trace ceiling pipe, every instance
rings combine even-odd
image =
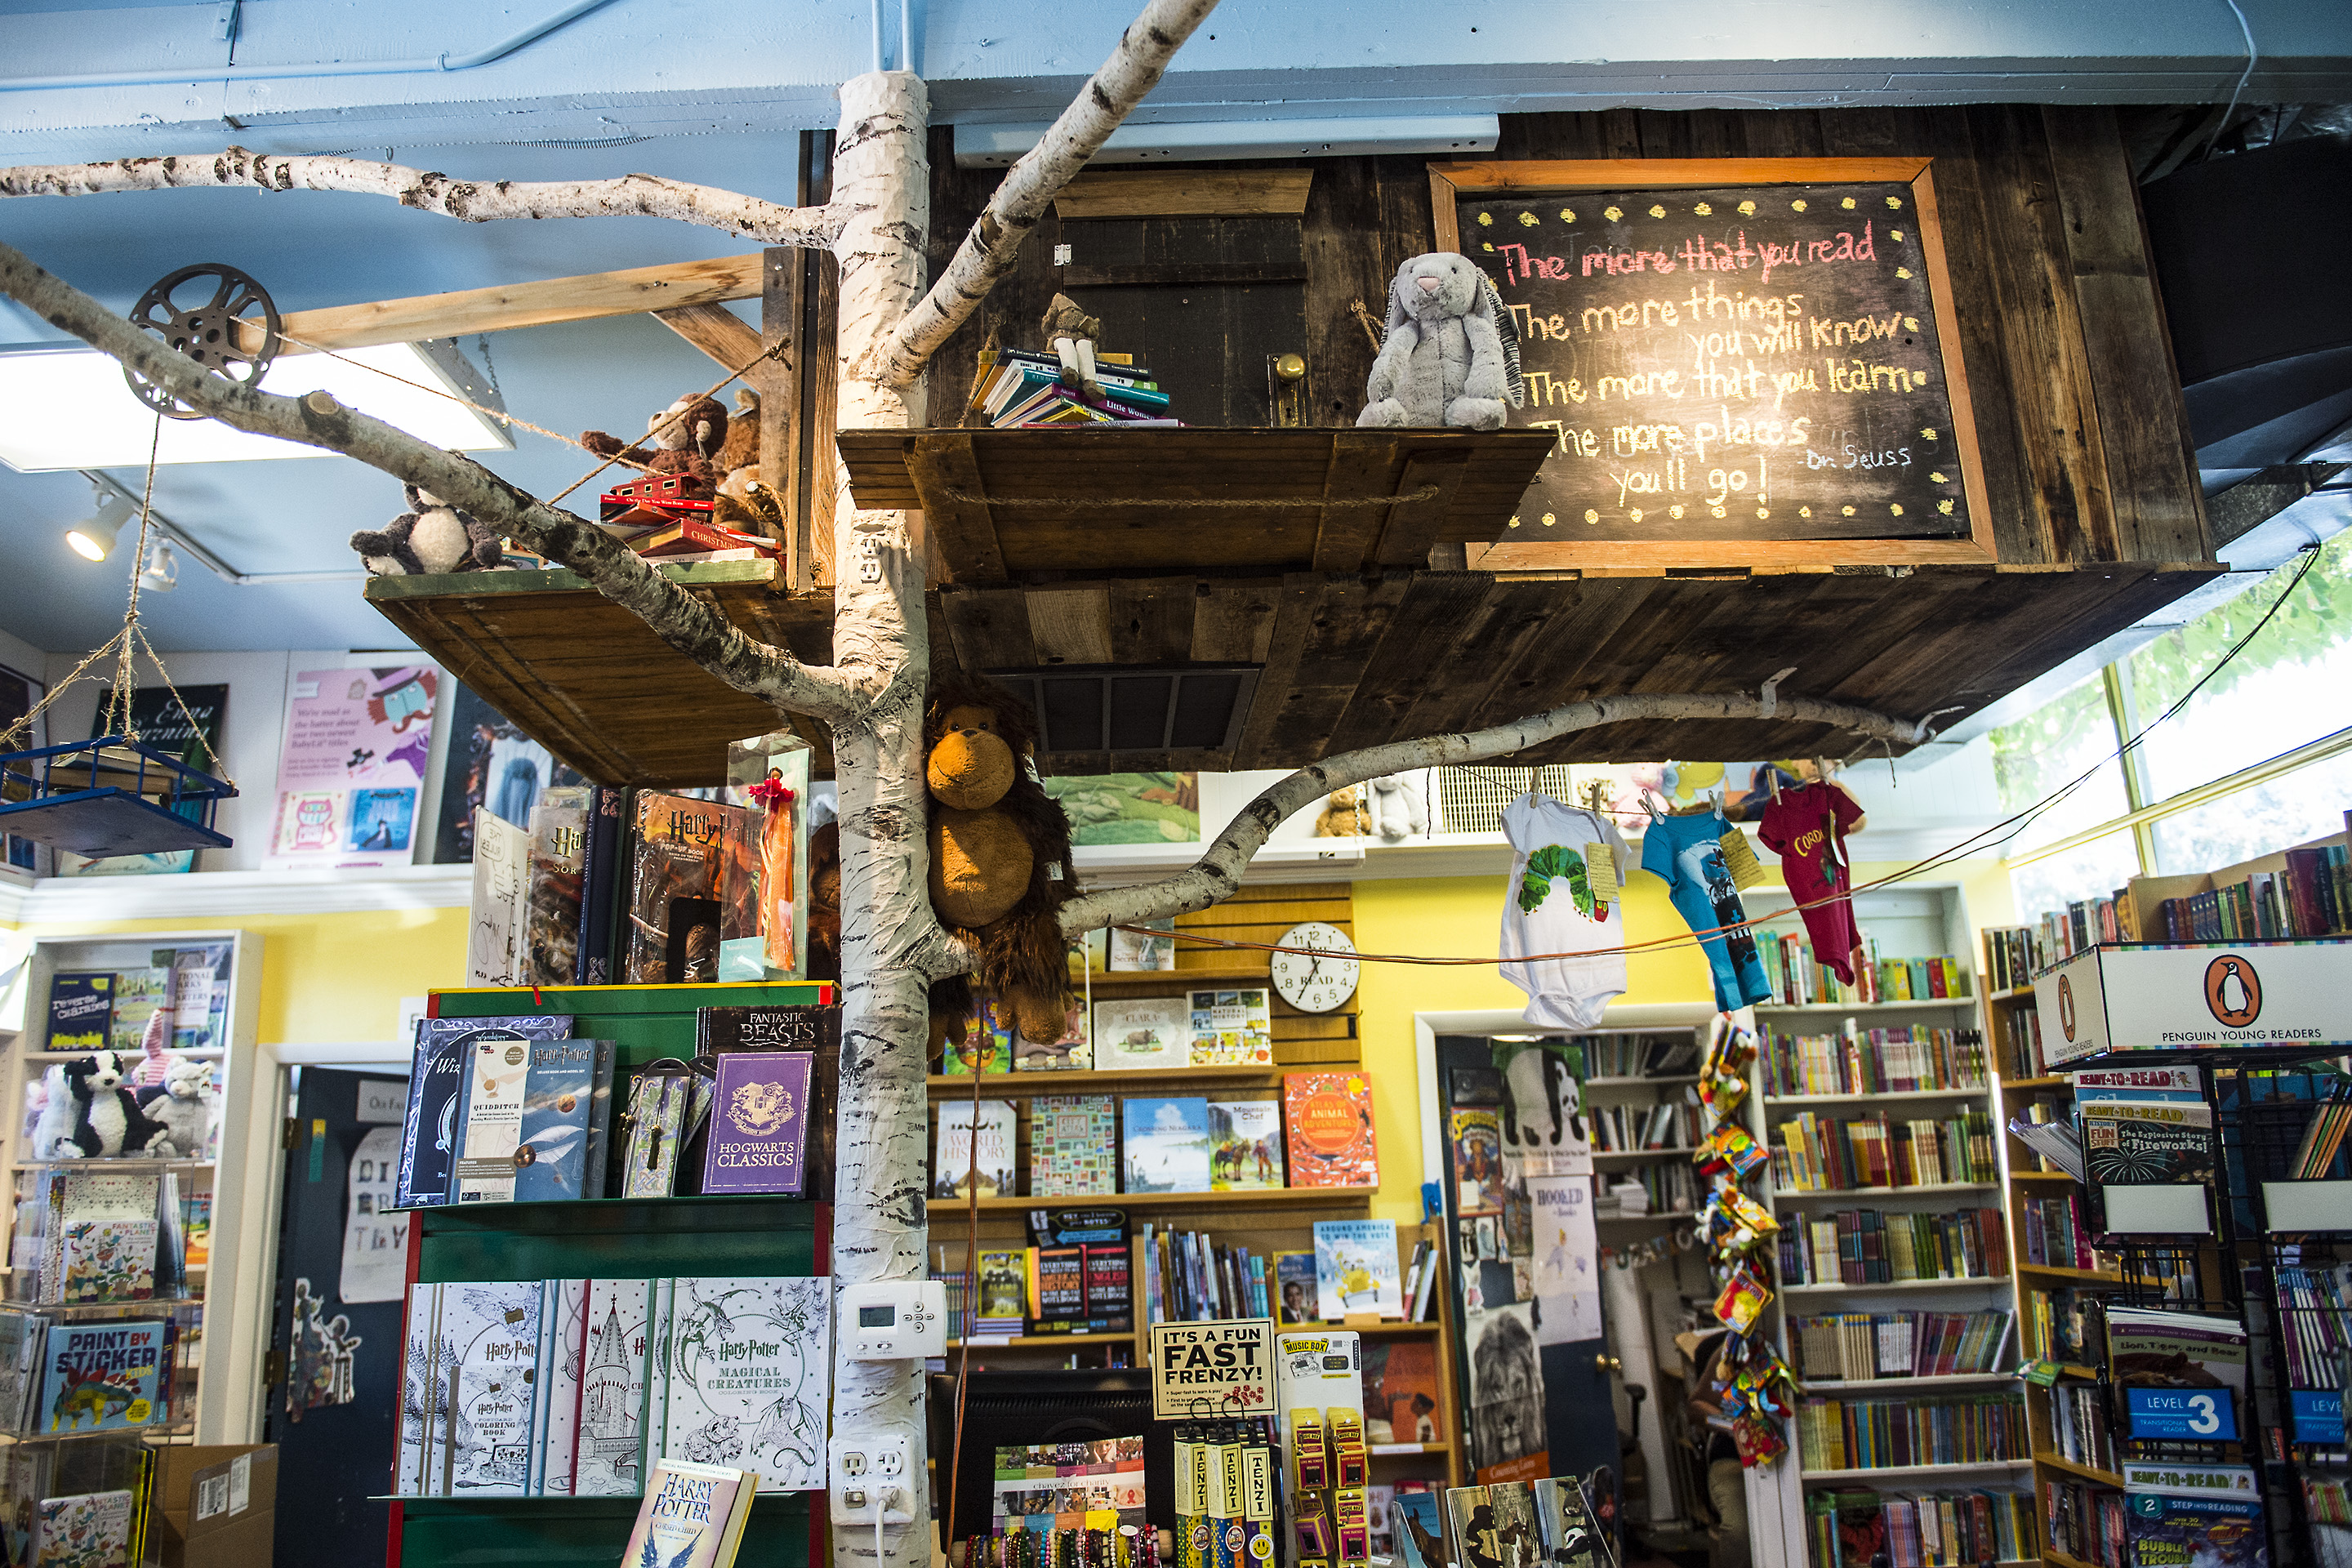
[[[176,523],[151,506],[147,513],[151,530],[180,545],[220,578],[237,585],[250,585],[364,580],[369,574],[363,570],[351,571],[264,573],[255,574],[240,573]],[[79,471],[95,486],[123,500],[131,507],[134,520],[142,500],[140,496],[104,471],[86,469]]]
[[[235,81],[459,71],[491,63],[611,3],[614,0],[574,0],[572,4],[528,28],[486,48],[457,57],[446,52],[435,57],[395,60],[250,66],[235,66],[167,72],[140,71],[0,79],[0,91],[61,90],[91,88],[152,86],[193,82]]]

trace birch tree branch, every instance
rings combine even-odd
[[[794,208],[715,188],[634,173],[613,179],[553,182],[469,182],[396,164],[328,155],[266,156],[233,146],[215,155],[124,159],[97,163],[0,169],[0,196],[83,195],[178,188],[254,188],[276,193],[303,188],[393,197],[402,205],[473,223],[496,219],[648,216],[716,227],[758,244],[820,247],[830,245],[842,226],[833,207]]]
[[[1076,174],[1158,83],[1174,55],[1214,7],[1217,0],[1150,0],[1107,61],[1033,149],[1013,164],[940,279],[874,352],[864,374],[876,382],[902,388],[914,383],[930,359],[1013,265],[1019,248],[1060,189]]]
[[[803,666],[788,650],[756,641],[587,521],[541,502],[467,458],[440,450],[391,426],[341,405],[322,391],[297,399],[260,392],[209,373],[38,267],[15,248],[0,244],[0,291],[124,363],[185,403],[233,427],[339,452],[415,485],[577,573],[600,593],[643,620],[663,640],[729,686],[788,710],[837,724],[854,716],[857,703],[851,687],[833,670]]]
[[[1062,905],[1059,920],[1065,935],[1199,910],[1233,894],[1252,858],[1281,823],[1335,790],[1403,771],[1501,757],[1575,731],[1633,720],[1720,720],[1765,716],[1765,703],[1757,696],[1735,694],[1633,694],[1582,700],[1488,729],[1392,742],[1323,759],[1272,784],[1244,807],[1192,867],[1159,881],[1086,893]],[[1927,737],[1927,721],[1906,721],[1850,705],[1780,696],[1772,717],[1832,726],[1872,738],[1911,745]]]

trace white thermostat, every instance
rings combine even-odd
[[[841,1329],[848,1341],[850,1360],[889,1361],[940,1357],[946,1354],[946,1283],[941,1280],[898,1280],[851,1285],[843,1289],[839,1305]]]

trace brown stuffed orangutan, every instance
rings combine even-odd
[[[936,984],[929,993],[935,1038],[961,1042],[973,1012],[971,984],[999,998],[1025,1037],[1046,1043],[1062,1037],[1068,1002],[1066,946],[1056,914],[1070,889],[1070,829],[1065,811],[1045,790],[1032,764],[1036,737],[1031,714],[1020,701],[993,683],[954,675],[935,682],[926,711],[927,782],[931,799],[929,833],[931,902],[942,923],[977,954],[972,973]]]

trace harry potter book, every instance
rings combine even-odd
[[[620,1563],[622,1568],[730,1568],[739,1550],[758,1481],[743,1470],[664,1458],[650,1468],[640,1511]]]

